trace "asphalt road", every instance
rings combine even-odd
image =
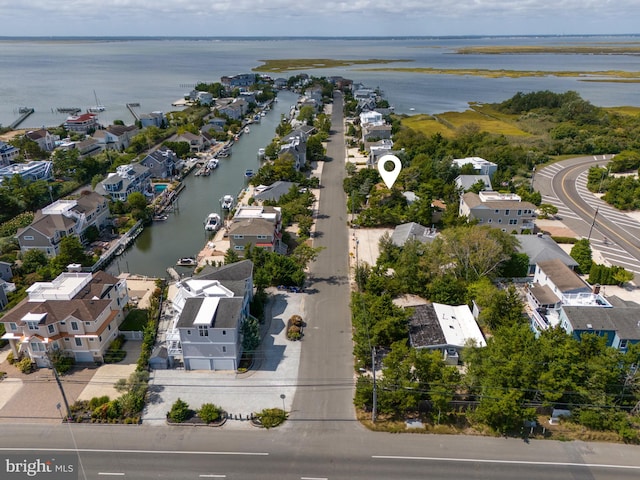
[[[586,189],[586,175],[589,168],[596,165],[604,167],[612,155],[582,157],[571,159],[548,166],[536,173],[534,186],[542,195],[544,203],[551,203],[559,208],[565,224],[580,236],[590,239],[609,263],[622,266],[636,274],[640,273],[640,224],[599,199]]]
[[[298,387],[287,427],[313,435],[325,431],[337,432],[354,420],[353,395],[354,376],[352,352],[350,311],[349,307],[350,295],[348,276],[348,236],[346,210],[346,198],[343,188],[343,179],[345,175],[345,149],[342,94],[336,93],[332,110],[332,132],[327,145],[327,160],[323,166],[321,187],[314,245],[324,248],[310,268],[306,304],[307,315],[313,319],[305,333],[299,369]]]

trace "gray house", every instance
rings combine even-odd
[[[529,266],[528,275],[535,274],[536,264],[554,259],[558,259],[573,271],[579,264],[568,254],[548,235],[539,234],[537,235],[514,235],[519,242],[517,252],[527,254],[529,258]]]
[[[535,212],[536,206],[529,202],[524,201],[516,194],[504,194],[493,191],[482,191],[478,194],[469,191],[460,197],[459,216],[467,216],[469,220],[475,220],[481,225],[487,225],[494,228],[499,228],[503,231],[521,233],[525,230],[535,231]]]
[[[247,260],[219,267],[206,266],[198,276],[181,280],[176,286],[178,291],[172,301],[173,307],[177,313],[172,329],[167,334],[167,350],[170,364],[174,358],[182,358],[186,370],[237,370],[242,353],[242,342],[241,327],[249,315],[249,307],[253,292],[253,263]]]
[[[428,228],[414,222],[397,225],[391,236],[391,240],[394,245],[402,247],[408,240],[417,240],[423,243],[431,243],[437,234],[435,228]]]
[[[178,160],[176,155],[171,149],[158,149],[147,155],[140,163],[149,169],[149,172],[152,178],[168,178],[172,177],[176,163]]]

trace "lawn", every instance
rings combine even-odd
[[[439,133],[444,137],[452,137],[455,132],[444,124],[439,122],[435,116],[422,114],[406,117],[401,120],[402,125],[424,134],[427,136],[431,136]]]
[[[437,115],[438,119],[456,129],[468,124],[476,124],[481,131],[485,131],[493,134],[522,137],[530,135],[516,126],[501,119],[478,112],[474,110],[468,110],[464,112],[447,112]]]
[[[127,316],[119,328],[120,331],[143,331],[148,321],[148,314],[147,310],[134,309],[129,312]]]

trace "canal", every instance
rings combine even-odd
[[[222,215],[219,199],[226,194],[236,195],[247,185],[244,176],[245,170],[251,168],[256,172],[260,165],[257,155],[258,149],[266,147],[275,136],[275,130],[281,119],[281,114],[288,115],[298,96],[286,90],[278,92],[278,101],[273,103],[271,109],[259,122],[250,125],[250,133],[242,135],[232,148],[232,153],[229,157],[220,159],[219,166],[208,176],[196,176],[192,173],[184,181],[185,188],[179,196],[174,213],[170,213],[167,221],[154,223],[145,229],[132,246],[124,253],[113,261],[106,270],[115,275],[122,272],[164,278],[168,267],[173,267],[179,257],[194,256],[203,248],[209,237],[203,227],[203,222],[209,213],[216,212]]]

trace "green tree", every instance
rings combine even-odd
[[[313,106],[309,105],[305,105],[300,108],[299,113],[297,117],[297,120],[302,122],[308,125],[312,125],[315,114],[315,110]]]
[[[546,204],[540,204],[538,208],[540,212],[540,218],[547,218],[551,216],[551,217],[557,214],[558,213],[558,209],[555,205],[548,204],[544,203]]]
[[[77,237],[73,236],[66,236],[61,240],[58,255],[52,260],[52,264],[60,271],[64,271],[69,264],[80,264],[84,266],[88,266],[92,264],[92,259],[85,253],[83,245]]]
[[[23,254],[22,259],[21,272],[26,275],[35,272],[49,263],[49,259],[43,251],[38,249],[30,249]]]
[[[570,252],[570,256],[578,263],[578,268],[580,273],[588,274],[590,271],[592,263],[592,251],[590,245],[589,239],[579,239],[573,246]]]
[[[250,317],[243,322],[241,331],[242,335],[242,342],[243,350],[248,353],[253,353],[257,349],[260,344],[261,340],[260,333],[260,328],[257,319]]]
[[[224,257],[224,263],[226,264],[230,264],[239,262],[241,260],[237,252],[231,248],[230,248],[226,250]]]

